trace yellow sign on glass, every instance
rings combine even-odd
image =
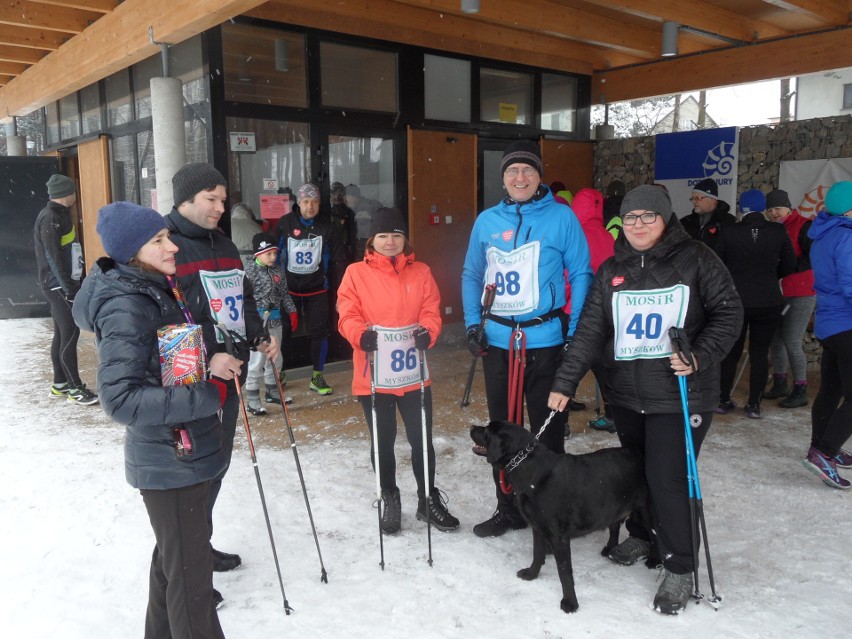
[[[499,105],[499,118],[500,122],[509,123],[517,123],[517,111],[518,109],[517,104],[507,103],[500,102]]]

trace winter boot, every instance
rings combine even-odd
[[[714,409],[716,414],[725,414],[731,411],[736,408],[736,403],[729,398],[726,400],[721,400],[718,406]]]
[[[474,526],[473,529],[474,534],[479,537],[495,537],[500,536],[510,530],[519,530],[527,527],[527,523],[517,515],[514,519],[505,507],[499,505],[491,518]]]
[[[653,606],[654,610],[664,615],[676,615],[683,611],[693,591],[694,583],[692,573],[676,574],[664,568],[663,573],[663,580],[654,599]]]
[[[382,491],[382,497],[384,506],[381,525],[384,534],[392,535],[398,533],[401,528],[401,507],[400,492],[398,488],[393,488],[392,490]]]
[[[793,408],[808,406],[807,384],[802,384],[796,383],[788,396],[777,404],[784,408]]]
[[[429,522],[440,531],[445,532],[456,530],[459,526],[459,520],[448,512],[446,506],[447,500],[446,495],[442,493],[437,488],[433,487],[430,494],[431,501],[422,496],[419,499],[416,517],[418,520],[426,522],[428,517]]]
[[[227,572],[235,569],[241,565],[241,558],[238,554],[221,551],[211,547],[212,560],[213,560],[213,572]]]
[[[787,397],[790,392],[790,390],[787,384],[787,378],[786,374],[782,375],[776,375],[773,376],[773,384],[771,388],[764,393],[763,397],[767,399],[775,399]]]
[[[629,566],[647,558],[651,550],[651,545],[649,541],[637,537],[629,536],[625,541],[611,549],[607,556],[612,561],[621,565]]]
[[[332,394],[333,390],[324,379],[322,373],[318,371],[314,371],[312,377],[309,387],[310,390],[322,395]]]
[[[246,389],[247,405],[247,410],[253,415],[266,415],[267,413],[266,409],[262,406],[260,398],[260,393],[259,389],[255,390],[250,390]]]
[[[747,417],[753,419],[761,419],[761,409],[759,405],[755,404],[750,404],[744,408]]]

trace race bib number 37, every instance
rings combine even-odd
[[[245,338],[246,334],[243,306],[243,283],[244,271],[236,269],[226,271],[216,272],[201,270],[199,274],[203,288],[208,298],[210,313],[215,323],[222,323],[230,330],[234,330]],[[218,342],[222,343],[223,339],[219,331],[215,331]]]
[[[412,325],[401,328],[389,328],[378,326],[372,328],[378,332],[378,349],[375,353],[374,376],[375,389],[397,389],[420,382],[419,356],[414,341],[414,335],[417,325]],[[428,366],[425,366],[425,377],[424,381],[429,379]]]
[[[677,285],[670,288],[639,291],[619,291],[613,294],[612,305],[614,324],[614,356],[616,360],[650,359],[669,357],[672,353],[672,346],[668,336],[668,329],[673,326],[682,328],[688,307],[690,290],[688,286]]]

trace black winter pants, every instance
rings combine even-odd
[[[524,376],[524,392],[526,406],[532,433],[537,434],[550,413],[547,402],[562,349],[562,345],[550,347],[526,350],[526,364]],[[492,345],[488,350],[488,354],[482,358],[489,416],[490,420],[506,420],[508,416],[509,351]],[[555,415],[539,441],[549,449],[560,454],[565,453],[564,438],[567,419],[567,411]],[[513,520],[520,520],[521,516],[513,504],[513,498],[504,494],[499,485],[499,471],[492,472],[495,484],[498,507],[506,511]]]
[[[149,597],[145,626],[145,639],[215,639],[224,638],[213,600],[212,559],[206,515],[209,484],[204,482],[192,486],[166,490],[140,490],[156,539],[149,573]]]
[[[291,292],[291,296],[301,316],[300,320],[311,338],[310,354],[313,370],[322,372],[326,360],[328,345],[329,315],[329,297],[328,292],[324,292],[310,295],[298,295]]]
[[[767,381],[769,366],[768,356],[773,337],[780,324],[781,316],[781,306],[771,307],[744,307],[744,319],[740,335],[723,361],[721,367],[720,401],[729,401],[735,379],[739,360],[743,351],[746,334],[748,334],[749,344],[748,350],[750,371],[749,380],[748,405],[759,406]]]
[[[53,383],[59,385],[67,382],[70,387],[79,387],[81,383],[78,367],[77,346],[80,333],[79,329],[75,323],[71,312],[72,304],[66,300],[65,296],[61,289],[42,291],[49,305],[54,329],[50,352],[53,371]]]
[[[212,538],[213,526],[213,510],[219,494],[223,480],[229,468],[233,451],[237,420],[240,410],[239,399],[233,382],[228,382],[228,395],[222,408],[221,417],[223,427],[222,446],[226,461],[226,468],[216,477],[210,481],[209,497],[207,501],[207,517],[209,532]],[[242,379],[245,379],[246,367],[245,364],[242,369]]]
[[[396,463],[394,447],[397,434],[397,421],[396,414],[398,409],[404,423],[407,439],[411,448],[412,469],[416,480],[418,497],[425,497],[427,493],[424,485],[423,464],[422,423],[420,405],[420,389],[407,392],[401,396],[385,393],[375,393],[380,479],[382,492],[396,488]],[[429,493],[434,486],[435,468],[435,454],[432,442],[432,404],[431,387],[426,387],[424,395],[424,402],[426,421],[428,463],[429,467]],[[364,412],[371,441],[371,464],[375,470],[376,446],[373,442],[371,396],[358,396]]]
[[[828,457],[834,457],[852,435],[852,329],[821,340],[823,348],[820,372],[820,387],[812,407],[812,433],[811,444]]]
[[[691,524],[687,476],[683,414],[643,414],[616,406],[611,406],[621,446],[633,448],[643,453],[645,458],[645,473],[650,491],[656,539],[652,540],[650,531],[645,530],[635,522],[627,521],[626,527],[630,535],[654,542],[663,564],[670,571],[677,574],[685,574],[693,571]],[[713,412],[701,413],[702,425],[692,430],[696,459],[712,420]]]

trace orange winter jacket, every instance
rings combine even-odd
[[[434,345],[442,329],[442,321],[440,313],[440,294],[429,267],[422,263],[416,262],[414,253],[388,258],[370,250],[361,262],[352,264],[347,268],[338,292],[339,331],[353,347],[353,374],[352,393],[356,396],[370,394],[370,372],[366,354],[360,347],[360,336],[372,325],[397,328],[417,324],[429,330],[431,338],[430,347]],[[397,389],[383,389],[379,392],[400,395],[420,387],[418,383]]]

